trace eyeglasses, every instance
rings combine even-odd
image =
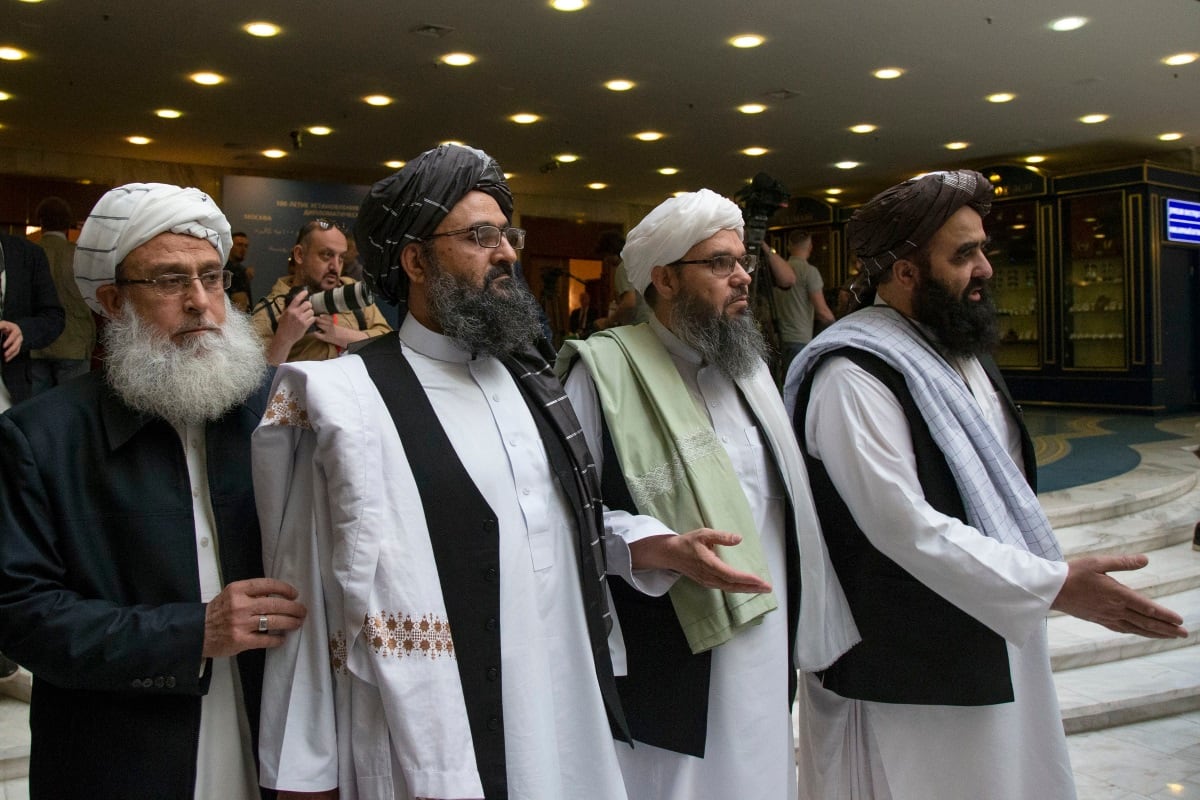
[[[514,250],[520,250],[524,246],[526,231],[520,228],[508,227],[501,228],[493,225],[484,224],[468,228],[431,234],[418,241],[425,241],[435,238],[469,233],[473,234],[478,246],[486,248],[494,248],[499,247],[502,235]]]
[[[189,291],[193,282],[199,280],[204,290],[210,293],[216,293],[230,288],[232,279],[232,272],[227,270],[212,270],[197,275],[177,274],[165,274],[155,278],[137,279],[119,279],[115,281],[116,285],[145,285],[152,286],[159,295],[165,297],[177,297]]]
[[[298,244],[310,233],[318,229],[325,231],[333,229],[343,230],[339,224],[333,221],[323,218],[314,218],[303,225],[300,229],[297,236],[296,243]]]
[[[758,266],[758,256],[754,254],[746,254],[740,257],[724,254],[705,259],[687,260],[678,260],[670,263],[672,265],[695,264],[708,264],[714,276],[720,278],[727,277],[733,273],[736,265],[741,265],[746,274],[752,274]]]

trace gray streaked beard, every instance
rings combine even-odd
[[[207,334],[178,345],[167,335],[145,323],[132,308],[120,316],[109,319],[102,333],[106,377],[116,394],[133,409],[165,419],[175,425],[200,424],[217,419],[246,399],[258,388],[268,368],[261,341],[253,329],[249,316],[227,305],[226,318],[219,334]]]
[[[716,366],[721,373],[732,380],[749,377],[767,358],[769,348],[750,310],[732,317],[717,311],[707,302],[688,290],[682,290],[672,307],[669,315],[672,332],[682,341],[698,351],[704,360]]]
[[[524,349],[543,335],[540,319],[540,307],[526,286],[517,276],[498,267],[491,268],[485,278],[483,286],[478,288],[442,268],[430,251],[427,256],[429,276],[426,291],[431,314],[441,327],[443,333],[476,355],[498,357]],[[502,275],[511,275],[507,282],[507,291],[498,293],[491,290],[492,282]]]

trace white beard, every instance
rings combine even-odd
[[[108,381],[118,396],[133,409],[165,419],[175,425],[200,424],[217,419],[250,396],[259,386],[267,368],[263,347],[247,315],[227,305],[225,321],[219,333],[208,333],[178,345],[167,335],[149,326],[130,308],[121,316],[110,319],[104,328],[102,340],[105,351],[105,368]]]

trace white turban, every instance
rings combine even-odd
[[[696,192],[669,198],[654,209],[629,232],[626,243],[621,255],[631,283],[642,294],[651,283],[652,267],[668,264],[681,258],[695,245],[723,230],[734,230],[741,238],[744,228],[743,217],[740,208],[730,200],[708,189],[701,189]]]
[[[231,228],[224,215],[208,195],[198,189],[155,183],[131,183],[109,191],[98,201],[85,222],[78,238],[74,264],[76,282],[83,298],[95,312],[108,316],[96,296],[97,287],[115,282],[117,267],[131,251],[162,233],[183,234],[206,240],[215,248],[223,265],[231,246]]]

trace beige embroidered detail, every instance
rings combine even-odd
[[[721,445],[713,431],[701,429],[678,441],[678,453],[673,459],[629,480],[629,488],[637,506],[642,509],[658,497],[671,491],[685,479],[684,463],[693,463],[709,457],[720,450]]]
[[[426,614],[415,618],[407,614],[381,612],[374,615],[367,614],[364,619],[363,635],[374,651],[381,656],[396,656],[423,655],[433,659],[442,657],[455,658],[455,652],[447,618]]]
[[[333,673],[344,676],[349,674],[347,666],[347,644],[345,636],[343,632],[339,630],[334,633],[330,640],[329,645],[330,661]]]
[[[312,429],[308,418],[306,409],[302,407],[297,399],[286,389],[281,388],[273,396],[267,406],[263,420],[263,425],[290,426],[308,430]]]

